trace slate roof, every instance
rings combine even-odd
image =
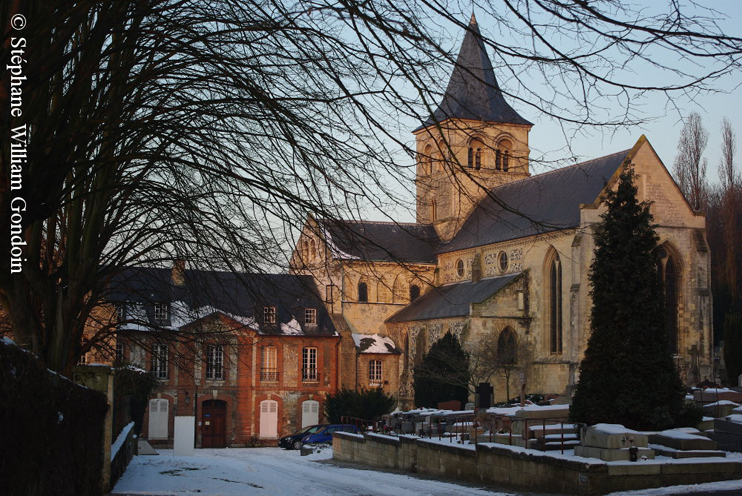
[[[436,263],[435,248],[440,241],[432,224],[423,224],[361,221],[321,221],[320,225],[325,237],[326,242],[332,253],[333,258],[346,260],[383,261],[388,261],[414,263]]]
[[[477,206],[451,241],[440,246],[438,253],[460,250],[578,226],[580,219],[580,205],[593,203],[613,175],[625,160],[631,150],[620,152],[495,187]]]
[[[495,294],[520,275],[522,273],[516,273],[497,277],[482,279],[475,283],[470,281],[445,285],[432,289],[386,320],[387,323],[395,323],[454,317],[461,317],[468,316],[470,312],[470,305],[474,303],[481,303]]]
[[[154,324],[154,306],[158,303],[169,303],[170,313],[167,321],[159,323],[164,328],[177,329],[215,313],[221,313],[242,324],[262,334],[283,335],[336,336],[336,330],[310,276],[282,274],[255,274],[218,271],[185,270],[185,285],[180,286],[172,284],[172,270],[163,268],[127,267],[114,276],[108,286],[106,300],[118,306],[125,306],[127,324],[123,325],[122,329],[143,330],[151,328],[150,324]],[[276,324],[263,323],[263,309],[267,306],[276,307]],[[317,308],[317,325],[304,324],[306,308]]]
[[[416,131],[451,118],[471,119],[491,122],[533,125],[517,113],[505,100],[499,87],[476,20],[473,14],[443,98],[436,111]]]

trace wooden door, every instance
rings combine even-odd
[[[149,403],[149,418],[148,439],[168,439],[169,405],[168,399],[152,399]]]
[[[301,427],[303,428],[307,426],[319,424],[319,402],[312,400],[308,400],[303,402],[302,407],[302,416]]]
[[[260,403],[260,427],[259,438],[273,438],[277,437],[278,409],[278,402],[271,400],[265,400]]]
[[[222,448],[226,447],[226,417],[227,407],[226,402],[218,400],[208,400],[202,403],[202,423],[201,427],[202,437],[202,448]]]

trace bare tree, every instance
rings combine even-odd
[[[90,316],[105,300],[108,282],[128,264],[160,266],[182,258],[199,267],[258,272],[286,265],[284,251],[309,211],[319,218],[357,216],[367,209],[409,204],[411,184],[399,166],[413,155],[402,134],[431,115],[454,58],[440,42],[440,21],[466,30],[469,5],[439,4],[423,0],[323,1],[150,0],[61,2],[63,1],[5,1],[0,8],[4,37],[0,57],[11,69],[0,85],[5,110],[0,124],[4,146],[0,163],[0,207],[13,215],[0,215],[0,300],[17,343],[39,354],[53,370],[68,371],[83,349],[78,345]],[[482,23],[506,30],[514,36],[484,36],[509,87],[502,87],[510,98],[570,125],[624,126],[639,122],[633,106],[645,92],[659,90],[670,96],[711,90],[716,79],[739,69],[742,39],[723,34],[716,23],[719,13],[698,7],[691,11],[675,3],[667,13],[650,14],[612,2],[563,2],[555,0],[518,0],[501,4],[492,0],[478,6]],[[660,87],[636,84],[623,69],[638,60],[673,72],[675,83]],[[625,111],[610,113],[604,102],[625,101]],[[542,78],[554,92],[540,95],[534,78]],[[687,72],[687,60],[700,62],[698,71]]]
[[[504,330],[497,334],[493,333],[484,334],[470,341],[466,347],[469,354],[470,366],[470,387],[472,391],[480,382],[493,382],[496,375],[504,379],[506,399],[510,399],[510,388],[513,377],[517,374],[525,373],[527,367],[530,362],[531,350],[525,339],[519,339],[513,330]]]
[[[678,143],[678,154],[675,159],[673,172],[680,188],[693,209],[699,211],[706,207],[708,198],[708,184],[706,176],[707,160],[702,156],[708,141],[708,132],[703,126],[701,116],[696,112],[692,112],[688,117],[682,130]]]
[[[736,144],[734,131],[728,119],[724,118],[722,125],[722,157],[719,167],[719,176],[721,180],[721,213],[723,221],[725,262],[721,274],[728,284],[733,302],[737,302],[738,279],[737,281],[738,245],[739,241],[737,223],[737,196],[739,185],[738,173],[735,166]]]

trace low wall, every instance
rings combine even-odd
[[[584,459],[495,444],[462,445],[442,443],[410,436],[393,437],[371,434],[364,436],[339,432],[333,436],[333,459],[387,469],[414,471],[425,475],[532,491],[584,495],[599,495],[618,491],[736,479],[742,478],[742,463],[718,458],[711,459],[685,460],[681,463],[664,463],[653,461],[608,463],[595,459]]]

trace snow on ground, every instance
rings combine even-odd
[[[498,496],[512,495],[517,493],[492,492],[492,490],[421,478],[414,476],[337,465],[332,462],[332,448],[323,448],[320,453],[302,457],[298,451],[275,448],[246,448],[242,449],[198,449],[194,457],[177,457],[172,455],[172,450],[159,450],[160,456],[136,456],[110,495],[205,496],[240,496],[244,495],[297,496],[427,496]]]
[[[446,482],[397,473],[387,472],[332,462],[332,448],[324,448],[318,453],[302,457],[298,451],[288,451],[277,448],[246,448],[242,449],[198,449],[194,457],[176,457],[171,450],[159,450],[160,456],[136,456],[112,492],[110,496],[139,495],[170,496],[231,496],[254,495],[287,496],[459,496],[503,496],[534,493],[499,492],[494,489]],[[726,494],[742,494],[742,480],[613,493],[609,496],[663,496],[715,492]],[[728,453],[729,458],[742,459],[742,454]]]

